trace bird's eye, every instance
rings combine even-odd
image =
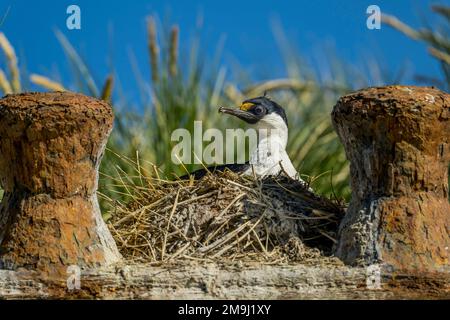
[[[253,109],[253,110],[256,115],[261,115],[264,111],[264,109],[260,106],[258,106]]]

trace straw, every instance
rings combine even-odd
[[[110,206],[108,223],[121,252],[126,259],[143,262],[156,263],[185,259],[203,261],[234,261],[239,260],[272,263],[293,262],[316,263],[318,259],[324,263],[331,263],[334,259],[329,258],[336,238],[337,227],[344,214],[343,205],[312,193],[304,183],[282,176],[259,179],[230,172],[209,174],[200,180],[166,180],[162,177],[150,176],[128,176],[119,169],[115,178],[118,185],[123,184],[123,193],[128,194],[130,201],[124,204],[111,198],[105,200]],[[143,187],[142,179],[149,183]],[[132,162],[139,167],[139,160]]]

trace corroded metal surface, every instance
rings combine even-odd
[[[20,267],[56,272],[59,266],[67,266],[73,264],[92,267],[104,265],[118,260],[120,256],[110,234],[101,218],[96,195],[99,163],[103,153],[107,138],[112,128],[113,118],[111,107],[106,103],[77,94],[67,93],[29,93],[7,96],[0,100],[0,180],[5,193],[0,208],[0,268],[12,269]]]
[[[448,196],[448,167],[450,160],[450,95],[434,88],[407,86],[389,86],[361,90],[341,98],[334,108],[332,115],[334,125],[345,148],[347,156],[351,163],[352,198],[345,218],[340,227],[337,254],[344,262],[353,264],[383,262],[399,270],[421,271],[448,270],[450,251],[450,206]]]

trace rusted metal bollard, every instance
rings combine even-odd
[[[345,262],[351,264],[362,264],[383,263],[397,270],[416,271],[431,271],[448,270],[450,250],[450,206],[448,196],[448,167],[450,160],[450,95],[433,88],[407,86],[390,86],[378,88],[370,88],[342,97],[334,108],[332,115],[333,123],[344,146],[347,156],[351,163],[351,175],[352,197],[347,213],[340,227],[336,254]]]
[[[0,180],[5,192],[0,208],[0,268],[13,269],[21,267],[51,272],[59,270],[60,266],[76,265],[83,267],[94,267],[108,264],[119,260],[120,256],[115,243],[101,217],[96,194],[98,177],[98,167],[103,154],[107,138],[112,128],[113,118],[111,107],[103,102],[77,94],[69,93],[25,93],[27,94],[10,95],[0,100]]]

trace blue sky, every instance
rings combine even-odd
[[[381,30],[367,30],[366,25],[366,8],[372,4],[378,5],[383,12],[396,15],[408,24],[418,27],[426,20],[433,23],[429,8],[432,3],[450,4],[449,1],[408,0],[346,0],[282,1],[270,0],[248,1],[242,0],[212,1],[169,1],[55,0],[30,1],[26,0],[0,0],[0,17],[9,7],[9,12],[4,23],[0,28],[11,41],[27,71],[52,76],[58,73],[65,82],[71,82],[65,56],[54,34],[54,29],[60,29],[68,38],[86,60],[96,79],[103,79],[110,69],[112,60],[124,89],[132,97],[136,84],[130,65],[130,52],[133,52],[144,76],[149,74],[146,38],[145,17],[155,13],[162,19],[180,25],[181,49],[185,49],[194,36],[195,26],[201,15],[203,22],[201,30],[202,42],[201,50],[203,56],[212,56],[220,40],[225,39],[222,62],[226,66],[235,65],[236,61],[253,75],[255,80],[286,75],[281,54],[273,33],[274,24],[281,25],[290,44],[307,59],[313,60],[325,50],[333,49],[341,59],[359,65],[370,55],[394,73],[404,66],[410,69],[404,82],[413,83],[413,74],[424,74],[430,76],[440,76],[439,65],[427,54],[425,45],[415,42],[384,25]],[[72,3],[81,7],[82,30],[71,30],[66,29],[66,7]]]

